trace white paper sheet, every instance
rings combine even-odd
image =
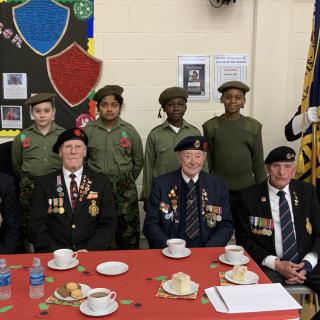
[[[273,283],[271,284],[243,285],[235,286],[218,286],[205,289],[206,294],[213,305],[218,312],[231,313],[260,312],[264,311],[287,310],[300,309],[302,308],[296,301],[284,288],[280,283]]]

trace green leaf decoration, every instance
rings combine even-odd
[[[124,299],[119,301],[121,302],[120,303],[125,305],[129,305],[134,301],[130,300]]]
[[[14,265],[12,266],[8,266],[8,268],[13,269],[19,269],[23,267],[22,265]]]
[[[48,305],[45,303],[40,303],[38,306],[41,311],[48,310],[49,309],[49,305]]]
[[[160,281],[166,280],[167,278],[167,276],[163,275],[164,276],[159,276],[155,278],[155,280]]]
[[[3,313],[8,311],[13,308],[13,305],[10,305],[0,308],[0,313]]]
[[[50,283],[54,282],[54,277],[47,277],[45,278],[46,282]]]
[[[77,269],[79,272],[82,272],[86,270],[87,269],[83,266],[78,266]]]
[[[124,130],[121,132],[121,136],[127,138],[127,134]]]
[[[21,134],[20,138],[22,142],[26,137],[25,134]]]
[[[218,264],[213,262],[213,263],[210,264],[210,268],[214,269],[214,268],[218,267]]]
[[[202,297],[201,300],[201,304],[206,304],[210,301],[207,299]]]

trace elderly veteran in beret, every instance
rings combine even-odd
[[[162,248],[166,247],[166,241],[171,238],[180,238],[185,240],[187,247],[202,247],[225,246],[230,239],[233,233],[233,223],[229,205],[228,192],[225,183],[219,178],[202,171],[206,156],[206,141],[204,137],[200,136],[190,136],[183,139],[177,144],[175,148],[181,167],[175,171],[160,176],[155,178],[152,187],[147,207],[146,217],[144,223],[143,231],[148,241],[151,248]]]
[[[141,172],[143,165],[143,150],[141,137],[133,125],[125,121],[120,117],[123,107],[123,88],[117,85],[107,85],[97,91],[93,99],[96,101],[98,111],[100,116],[97,120],[90,122],[84,130],[89,139],[88,148],[88,164],[89,168],[107,175],[113,187],[113,194],[116,206],[117,216],[116,244],[118,249],[135,249],[139,248],[140,233],[138,198],[137,188],[135,182]]]
[[[29,222],[29,218],[31,209],[31,201],[34,184],[34,180],[36,177],[50,173],[58,169],[61,165],[60,159],[58,155],[52,152],[52,148],[58,137],[64,130],[53,121],[55,116],[56,111],[54,101],[55,93],[39,93],[29,98],[25,101],[25,105],[30,106],[30,112],[31,116],[34,120],[33,124],[29,127],[21,131],[15,138],[12,145],[11,154],[12,166],[16,175],[20,180],[20,197],[22,212],[22,230],[25,244],[27,251],[33,251],[27,239],[27,230]]]
[[[238,81],[229,81],[219,86],[218,91],[222,94],[220,99],[224,106],[225,110],[224,114],[212,118],[203,124],[204,135],[208,142],[208,160],[210,173],[216,174],[222,177],[226,182],[229,190],[230,204],[234,222],[236,226],[238,222],[239,192],[240,190],[256,183],[262,182],[266,179],[266,175],[263,158],[262,127],[261,123],[250,117],[241,115],[240,110],[243,109],[246,101],[246,94],[250,89],[245,83]]]
[[[58,138],[53,147],[53,152],[58,153],[62,160],[62,168],[56,172],[41,177],[36,180],[33,196],[33,203],[30,221],[30,238],[34,245],[36,252],[50,252],[62,248],[68,248],[74,250],[105,250],[110,247],[115,234],[116,220],[115,208],[112,195],[112,190],[107,178],[101,173],[97,173],[83,167],[83,162],[86,155],[88,139],[84,132],[77,128],[72,128],[63,132]]]
[[[240,192],[241,203],[240,208],[240,220],[238,241],[248,252],[255,261],[265,272],[273,282],[280,282],[286,284],[300,284],[305,283],[318,293],[320,292],[320,278],[318,261],[320,250],[320,208],[315,189],[311,184],[293,179],[295,172],[295,151],[287,146],[282,146],[271,151],[265,160],[268,176],[267,180],[259,184],[254,185]]]
[[[146,202],[150,193],[152,183],[154,178],[158,176],[169,172],[178,169],[180,165],[178,160],[174,151],[175,146],[184,138],[188,136],[197,136],[201,135],[200,131],[194,126],[184,120],[184,115],[187,109],[187,103],[188,93],[182,87],[171,87],[164,90],[159,97],[159,102],[161,106],[159,110],[159,115],[161,118],[161,109],[166,113],[167,120],[160,125],[152,129],[147,138],[145,150],[145,159],[143,171],[143,188],[140,199]],[[207,163],[205,163],[205,171],[207,171]]]

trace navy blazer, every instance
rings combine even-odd
[[[150,248],[162,248],[166,247],[166,241],[171,238],[177,238],[178,234],[180,214],[180,208],[186,207],[180,203],[180,193],[182,190],[182,180],[181,169],[177,170],[155,178],[152,187],[150,195],[148,200],[146,216],[144,223],[143,232],[148,240]],[[228,191],[226,185],[223,180],[217,177],[201,171],[199,175],[199,184],[200,222],[200,230],[203,247],[225,246],[231,238],[234,228],[229,203]],[[211,210],[215,211],[218,210],[221,214],[221,221],[214,221],[210,225],[206,213]]]
[[[80,189],[84,190],[83,198],[79,197],[77,201],[76,208],[72,210],[69,197],[62,170],[46,175],[40,177],[36,179],[30,220],[30,237],[35,247],[35,251],[40,252],[48,252],[63,248],[69,248],[73,250],[85,249],[90,251],[93,250],[107,250],[110,246],[115,234],[116,222],[116,216],[115,207],[112,195],[112,189],[107,177],[101,173],[97,173],[88,169],[84,169]],[[52,212],[53,204],[58,201],[62,197],[64,213]],[[62,183],[62,193],[58,190],[57,181],[59,175]],[[86,185],[83,181],[89,181]],[[99,212],[96,212],[98,207]]]
[[[261,266],[266,256],[271,255],[276,255],[273,229],[271,235],[269,235],[253,232],[258,228],[251,227],[249,216],[272,219],[271,209],[267,181],[264,182],[245,189],[240,192],[240,214],[239,237],[236,241],[242,245],[254,260]],[[289,186],[292,202],[292,206],[299,258],[300,262],[308,252],[313,251],[320,253],[320,208],[315,189],[311,184],[303,182],[299,180],[291,180]]]
[[[20,209],[16,191],[14,178],[4,173],[0,173],[0,254],[18,253],[21,249],[22,241],[21,237],[19,223],[20,225]]]

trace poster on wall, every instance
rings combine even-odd
[[[20,106],[11,106],[7,105],[5,106],[1,106],[1,124],[2,128],[13,128],[22,129],[22,107]]]
[[[185,55],[183,56],[178,56],[178,86],[183,87],[187,91],[189,96],[187,101],[209,101],[210,97],[210,56],[195,56]]]
[[[73,127],[87,122],[95,118],[95,104],[92,98],[102,70],[102,62],[94,57],[94,0],[79,0],[75,1],[57,0],[26,0],[0,1],[0,78],[2,89],[0,93],[0,105],[5,107],[10,106],[20,106],[20,114],[21,120],[6,120],[7,109],[0,108],[0,136],[14,136],[19,133],[19,129],[28,128],[32,123],[29,107],[24,105],[25,100],[34,93],[48,92],[57,94],[55,99],[56,115],[55,122],[65,128]],[[78,121],[84,118],[88,121]],[[67,48],[76,48],[71,51]],[[72,85],[73,92],[69,90]],[[13,114],[18,110],[13,109]],[[48,64],[49,59],[52,63]]]
[[[215,74],[214,97],[214,101],[219,103],[221,94],[217,90],[221,84],[226,82],[235,80],[247,83],[247,76],[248,56],[247,54],[243,54],[229,55],[219,55],[215,56]]]

